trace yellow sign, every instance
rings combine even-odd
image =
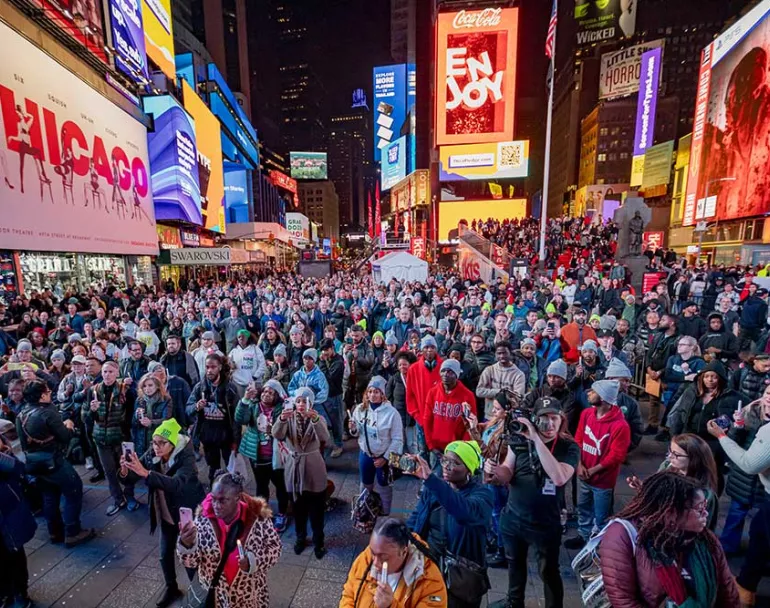
[[[418,169],[402,180],[391,189],[390,199],[391,199],[391,211],[404,211],[419,206],[430,204],[430,179],[429,170],[425,169]]]
[[[485,222],[489,219],[495,219],[501,222],[506,219],[520,219],[526,217],[527,211],[527,199],[505,199],[503,200],[484,200],[441,202],[439,206],[439,240],[444,242],[458,239],[458,225],[462,222],[471,228],[474,221],[479,222]]]
[[[176,74],[172,19],[171,12],[171,0],[142,0],[142,14],[146,51],[147,55],[170,79],[174,79]]]
[[[439,151],[440,161],[440,181],[455,181],[524,178],[528,176],[529,154],[529,140],[490,143],[457,145],[451,146],[441,146]]]
[[[644,168],[645,154],[633,156],[632,165],[630,185],[631,188],[636,188],[641,186],[644,173]]]

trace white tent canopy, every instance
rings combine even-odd
[[[402,282],[418,281],[423,282],[427,280],[428,274],[428,262],[403,251],[387,253],[385,256],[372,262],[372,272],[375,282],[382,283],[387,283],[392,279]]]

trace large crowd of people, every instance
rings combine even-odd
[[[102,286],[89,289],[35,292],[0,302],[0,391],[4,424],[0,450],[0,596],[7,605],[31,605],[24,547],[37,526],[30,510],[40,508],[51,542],[73,547],[89,542],[96,532],[81,525],[83,482],[75,467],[84,466],[92,483],[106,480],[111,499],[106,515],[149,508],[151,529],[160,531],[159,555],[166,588],[158,606],[169,606],[186,591],[201,606],[270,606],[266,580],[281,551],[280,536],[293,522],[297,555],[311,547],[318,561],[326,555],[325,515],[332,487],[326,469],[347,450],[356,451],[361,488],[352,508],[353,528],[371,535],[368,547],[356,560],[343,589],[340,607],[434,606],[478,607],[489,587],[487,568],[508,568],[507,597],[496,606],[524,607],[530,546],[537,555],[546,607],[563,606],[561,546],[600,556],[604,594],[612,606],[751,606],[765,570],[770,522],[770,349],[767,292],[753,280],[762,269],[739,267],[691,267],[667,252],[649,257],[664,278],[643,295],[632,288],[629,270],[614,260],[616,227],[579,220],[549,222],[549,269],[489,285],[461,280],[454,270],[437,268],[425,283],[374,284],[369,276],[306,278],[287,272],[243,275],[226,282],[186,281],[161,288]],[[669,444],[657,475],[619,480],[622,465],[645,437]],[[474,228],[517,253],[531,247],[532,220],[478,223]],[[391,516],[394,486],[403,474],[422,480],[417,506],[405,521]],[[745,564],[735,579],[724,556],[740,551],[746,519],[752,513]],[[614,487],[627,481],[639,494],[616,514]],[[717,537],[718,498],[726,492],[731,501],[725,524]],[[177,583],[176,559],[188,570],[189,586]],[[256,496],[247,493],[244,478],[254,475]],[[148,490],[146,507],[134,490],[143,483]],[[649,416],[643,423],[640,393]],[[573,519],[578,533],[566,537]]]

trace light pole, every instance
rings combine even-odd
[[[722,178],[718,178],[707,181],[705,189],[704,208],[704,216],[705,214],[705,207],[708,203],[710,187],[712,184],[722,182],[733,181],[737,181],[737,177],[724,177]],[[703,237],[705,230],[699,232],[698,251],[698,256],[699,258],[702,252],[702,247]],[[718,217],[714,225],[718,225]],[[716,204],[715,207],[716,210]]]

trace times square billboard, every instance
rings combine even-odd
[[[439,13],[437,21],[435,139],[436,145],[488,143],[512,140],[514,127],[518,25],[518,8],[486,8],[479,10],[462,10],[455,12]]]
[[[763,0],[710,44],[702,51],[693,129],[691,155],[683,222],[686,227],[711,218],[739,218],[768,214],[770,210],[770,81],[768,77],[770,65],[770,0]]]

